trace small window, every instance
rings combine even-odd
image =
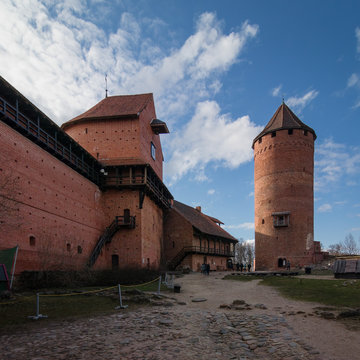
[[[80,246],[78,246],[77,249],[78,254],[81,254],[82,252],[82,247]]]
[[[266,223],[265,222],[264,218],[263,220],[262,218],[262,224]]]
[[[175,242],[173,240],[172,244],[172,247],[175,248]]]
[[[307,136],[308,135],[308,131],[306,130],[304,130],[304,136]]]
[[[286,213],[276,213],[272,214],[273,218],[273,223],[274,227],[285,227],[289,226],[289,222],[290,214],[289,212],[284,212]]]
[[[293,134],[293,129],[288,129],[288,134],[291,135]]]
[[[71,244],[69,243],[67,243],[66,248],[69,253],[71,250]]]
[[[262,142],[262,138],[260,136],[259,140],[259,144],[263,143]]]
[[[30,246],[35,246],[36,244],[36,240],[34,236],[30,236],[29,239]]]
[[[156,157],[156,149],[155,145],[151,142],[151,156],[155,161]]]
[[[276,132],[275,131],[271,133],[271,137],[276,137]]]

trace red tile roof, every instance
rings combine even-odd
[[[275,113],[263,130],[258,136],[254,139],[252,147],[254,147],[254,144],[258,139],[267,134],[278,130],[291,129],[301,129],[306,130],[314,134],[314,139],[316,139],[316,135],[314,130],[310,127],[303,123],[291,110],[285,103],[282,103],[276,111]]]
[[[175,200],[174,199],[173,205],[173,209],[176,211],[192,224],[192,226],[196,228],[205,234],[221,237],[232,242],[238,242],[238,240],[228,233],[213,221],[212,218],[189,206]]]
[[[85,119],[97,119],[123,117],[137,117],[141,111],[145,108],[149,101],[153,101],[153,93],[146,93],[148,94],[128,95],[106,97],[97,104],[82,114],[78,116],[63,124],[62,127],[64,129],[70,125]]]

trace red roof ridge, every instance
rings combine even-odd
[[[95,105],[83,113],[64,123],[61,127],[63,130],[68,127],[76,123],[89,120],[124,118],[135,118],[139,116],[141,112],[145,109],[149,102],[153,101],[153,93],[143,93],[145,94],[125,95],[119,95],[109,96],[101,100]]]

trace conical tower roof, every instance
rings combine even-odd
[[[276,111],[275,113],[263,130],[253,141],[253,148],[256,141],[263,136],[267,134],[271,133],[275,131],[289,129],[301,129],[306,130],[310,132],[314,135],[314,141],[316,138],[316,134],[314,130],[310,127],[303,123],[292,111],[287,105],[283,102]]]

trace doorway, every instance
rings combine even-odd
[[[115,254],[113,254],[112,257],[112,269],[115,270],[119,268],[119,256]]]

